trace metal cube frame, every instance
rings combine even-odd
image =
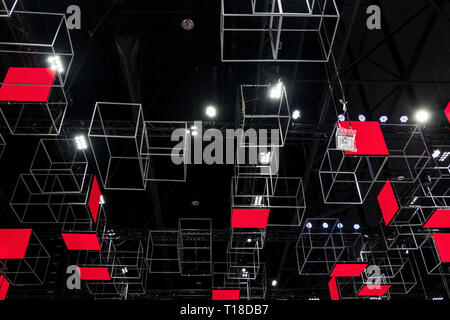
[[[142,155],[147,153],[148,140],[146,128],[143,116],[142,104],[126,103],[104,102],[97,102],[95,106],[88,134],[90,145],[103,187],[107,190],[146,190],[146,178],[148,159]]]
[[[340,18],[338,9],[334,0],[274,0],[270,2],[268,7],[262,7],[264,1],[254,0],[241,1],[240,6],[231,7],[231,0],[221,0],[221,7],[220,38],[221,44],[221,56],[222,62],[328,62],[331,55]],[[299,53],[299,43],[306,47],[313,53],[309,55]],[[227,50],[233,44],[239,48],[233,57]],[[255,50],[247,53],[241,49],[242,44]],[[270,45],[259,50],[261,39]],[[289,51],[296,52],[289,55]]]
[[[77,149],[73,140],[67,139],[40,139],[30,167],[30,172],[42,193],[81,193],[86,179],[88,166],[88,161],[84,150]],[[54,186],[62,186],[60,190],[55,189]],[[54,182],[58,179],[58,183]]]
[[[6,17],[10,17],[19,1],[20,0],[2,0],[1,4],[0,5],[0,18]]]
[[[422,229],[419,227],[412,227],[408,225],[404,225],[400,226],[396,225],[385,227],[383,220],[380,224],[382,234],[388,250],[399,250],[403,251],[412,250],[416,250],[420,249],[431,236],[431,233],[427,230]]]
[[[0,160],[6,147],[6,141],[4,140],[3,135],[0,134]]]
[[[188,148],[190,140],[190,136],[188,133],[187,122],[181,121],[145,121],[145,128],[148,139],[144,142],[148,144],[141,154],[142,158],[147,158],[153,169],[153,172],[150,172],[150,164],[147,168],[145,175],[146,181],[181,182],[185,182],[187,174],[188,154],[189,156]],[[167,135],[168,131],[170,133],[176,130],[184,130],[184,143],[182,148],[176,147],[179,143],[172,141]],[[181,152],[183,156],[183,162],[179,165],[173,163],[172,158],[172,154],[180,154]],[[159,176],[160,172],[165,172],[166,175],[168,171],[175,172],[169,176]]]
[[[244,84],[240,86],[241,104],[241,128],[242,130],[239,145],[240,147],[251,148],[257,147],[260,148],[266,148],[283,147],[285,143],[291,119],[290,109],[285,86],[280,81],[278,84],[268,85],[248,85]],[[267,95],[272,86],[281,85],[281,94],[279,98],[272,99]],[[256,141],[251,141],[251,132],[256,135]],[[278,130],[278,136],[272,135],[272,130]],[[246,135],[250,141],[246,143]],[[263,138],[265,133],[265,139],[261,139],[261,134]],[[256,132],[248,131],[252,129]]]
[[[308,222],[312,224],[311,228],[304,226],[296,244],[296,253],[298,268],[299,275],[329,275],[336,264],[340,259],[346,248],[342,231],[338,227],[339,219],[309,219]],[[321,224],[328,223],[326,230]]]
[[[74,54],[69,32],[66,23],[66,18],[64,14],[41,12],[15,11],[8,19],[0,19],[0,30],[4,30],[0,44],[0,61],[4,61],[0,65],[0,85],[18,86],[43,86],[50,87],[50,92],[45,102],[36,101],[0,101],[0,112],[5,121],[10,132],[14,135],[59,135],[64,119],[68,103],[64,87],[70,70]],[[48,58],[58,56],[63,66],[63,70],[57,70],[53,84],[47,85],[42,85],[30,83],[5,83],[4,78],[10,67],[45,68],[51,67]],[[26,32],[28,40],[18,40],[16,34],[8,31],[11,24],[19,26]],[[44,23],[50,32],[45,33],[37,32]]]
[[[232,249],[229,243],[227,251],[228,275],[228,279],[233,280],[255,280],[259,272],[260,266],[260,250],[257,243],[256,243],[255,247],[250,249],[243,250],[243,249],[235,250],[237,249]]]
[[[23,259],[9,259],[0,261],[4,266],[3,274],[11,285],[16,286],[25,286],[44,285],[50,262],[50,255],[42,243],[33,231],[30,237],[30,239]]]
[[[212,224],[211,219],[195,218],[180,218],[178,224],[178,239],[177,243],[178,247],[179,266],[181,276],[211,276],[212,272]]]
[[[420,253],[422,257],[425,269],[429,275],[437,275],[450,276],[450,269],[447,264],[442,262],[433,237],[429,237],[423,245],[419,249]]]
[[[181,272],[179,263],[178,240],[178,230],[150,230],[149,234],[146,257],[149,273],[156,274],[180,274]]]

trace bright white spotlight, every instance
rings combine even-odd
[[[207,116],[211,118],[214,118],[216,116],[217,112],[215,107],[213,106],[207,106],[206,111],[205,111]]]
[[[339,121],[345,121],[345,116],[341,114],[339,115],[338,116]]]
[[[189,128],[194,131],[198,129],[198,127],[194,125],[193,125]]]
[[[264,165],[270,164],[271,154],[271,152],[266,152],[268,153],[262,152],[259,155],[259,162]]]
[[[439,150],[434,150],[432,154],[432,158],[436,159],[437,158],[441,155],[441,151]]]
[[[100,198],[100,202],[99,203],[100,205],[104,205],[105,203],[105,201],[103,195],[101,195]]]
[[[380,117],[379,120],[381,123],[386,123],[388,121],[388,117],[384,115]]]
[[[426,110],[422,110],[424,109],[417,111],[415,115],[416,121],[420,123],[425,123],[429,120],[430,116],[430,113]]]
[[[87,142],[85,136],[81,135],[75,137],[75,143],[78,150],[84,150],[88,148]]]
[[[198,135],[198,131],[192,131],[191,134],[193,136],[197,136]]]
[[[242,272],[245,273],[246,271],[246,269],[244,268],[242,268]]]
[[[251,237],[250,239],[249,237],[247,240],[247,243],[251,243],[252,241]]]
[[[342,223],[338,223],[337,226],[340,230],[341,229],[343,228],[343,224]]]
[[[60,73],[64,71],[64,69],[61,60],[59,56],[53,56],[49,57],[48,60],[47,60],[49,64],[51,69],[56,71],[60,72]]]
[[[400,119],[401,123],[405,123],[410,119],[405,115],[401,116]]]
[[[128,271],[127,267],[123,267],[121,270],[123,274],[129,273],[128,272]]]
[[[292,113],[292,118],[295,120],[299,119],[301,115],[300,111],[298,110],[294,110],[293,115]]]
[[[273,280],[271,283],[273,287],[277,286],[278,283],[277,280]]]
[[[307,224],[306,222],[306,227],[309,229],[313,228],[312,227],[312,223],[308,222]]]
[[[326,229],[329,227],[328,223],[324,222],[322,225],[323,228]]]
[[[354,224],[353,227],[355,230],[359,230],[360,229],[360,225],[358,224]]]
[[[366,121],[366,117],[365,116],[361,114],[361,115],[358,116],[359,121],[363,122]]]
[[[281,82],[276,83],[278,84],[269,87],[269,97],[272,99],[280,99],[282,95],[283,89],[283,83]]]
[[[446,161],[450,154],[450,152],[444,152],[441,157],[440,156],[439,162],[443,162]]]

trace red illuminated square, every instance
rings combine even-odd
[[[424,228],[450,228],[450,209],[437,209],[423,227]]]
[[[10,284],[7,280],[3,275],[0,275],[0,300],[5,300]]]
[[[11,101],[34,102],[43,102],[47,101],[56,73],[57,72],[49,68],[24,68],[10,67],[3,81],[5,83],[0,88],[0,101]]]
[[[329,282],[328,284],[329,288],[330,296],[331,300],[340,300],[338,288],[337,287],[336,278],[332,277]]]
[[[361,275],[364,270],[367,266],[367,264],[336,264],[336,265],[330,275],[330,277],[357,277]]]
[[[100,204],[101,193],[99,185],[96,177],[94,174],[94,177],[88,204],[90,211],[94,221],[95,223],[97,220],[98,212]]]
[[[390,289],[391,285],[366,285],[359,291],[358,296],[382,296]]]
[[[433,237],[442,263],[449,263],[450,261],[450,234],[438,233],[433,233]]]
[[[81,280],[92,280],[103,281],[107,281],[111,280],[108,269],[105,267],[78,267],[78,270],[80,277]]]
[[[239,300],[239,298],[240,290],[212,290],[212,300]]]
[[[377,197],[378,202],[385,222],[386,226],[388,225],[398,211],[399,207],[390,181],[388,180]]]
[[[24,259],[25,255],[29,242],[32,230],[33,229],[0,229],[0,259]]]
[[[389,155],[389,153],[379,122],[375,121],[356,121],[351,123],[351,129],[356,131],[355,142],[356,152],[346,151],[345,150],[345,154],[350,155]],[[350,129],[350,122],[346,121],[340,122],[341,127],[346,129]]]
[[[268,221],[270,209],[232,209],[232,228],[266,228]]]
[[[84,234],[66,233],[62,233],[62,236],[68,250],[84,250],[97,251],[101,250],[98,239],[96,234]]]

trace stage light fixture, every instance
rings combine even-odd
[[[269,87],[269,97],[272,99],[280,99],[282,95],[283,89],[283,84],[282,82],[278,82],[278,83],[274,85]]]
[[[340,230],[341,229],[343,228],[343,224],[342,223],[338,223],[337,226]]]
[[[322,225],[323,228],[326,229],[329,227],[328,223],[324,222]]]
[[[299,110],[294,110],[293,115],[292,113],[292,118],[295,120],[299,119],[301,116],[301,114]]]
[[[101,195],[100,198],[100,203],[99,201],[100,205],[104,205],[105,203],[105,201],[103,195]]]
[[[65,71],[64,70],[61,60],[59,56],[52,56],[47,59],[49,60],[47,60],[49,64],[51,69],[60,72],[60,73]]]
[[[306,224],[306,228],[311,229],[312,227],[312,223],[308,222]]]
[[[193,136],[197,136],[198,135],[198,131],[192,131],[191,134]]]
[[[405,123],[408,122],[409,118],[405,115],[402,115],[400,118],[401,123]]]
[[[380,117],[379,120],[381,123],[386,123],[388,121],[388,117],[385,115],[384,115]]]
[[[437,158],[441,155],[441,151],[439,150],[434,150],[432,154],[432,158],[436,159]]]
[[[217,112],[216,108],[213,106],[211,105],[206,107],[206,112],[205,110],[206,115],[210,118],[214,118],[216,116]]]
[[[261,164],[265,165],[270,164],[271,152],[266,152],[268,153],[262,152],[259,155],[259,160],[260,164]]]
[[[249,237],[247,240],[247,243],[251,243],[252,241],[251,237],[250,239]]]
[[[274,287],[277,286],[278,283],[277,280],[272,280],[271,284],[273,288]]]
[[[84,135],[80,135],[75,137],[75,143],[78,150],[84,150],[88,148],[87,142],[85,137]]]
[[[415,117],[417,122],[422,124],[427,122],[429,119],[431,115],[430,114],[427,110],[423,109],[416,111]]]
[[[358,116],[359,121],[363,122],[366,121],[366,117],[365,116],[361,114],[361,115]]]
[[[345,121],[345,116],[341,114],[339,115],[338,116],[339,121]]]
[[[360,229],[360,225],[358,224],[354,224],[353,227],[355,230],[359,230]]]

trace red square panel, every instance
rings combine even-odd
[[[330,277],[357,277],[361,275],[361,274],[367,266],[369,264],[336,264],[336,265],[330,275]]]
[[[212,290],[212,300],[239,300],[239,298],[240,290]]]
[[[61,233],[68,250],[86,250],[97,251],[101,250],[98,239],[96,234],[85,234],[65,233]]]
[[[329,288],[330,296],[331,300],[340,300],[339,293],[337,286],[336,279],[335,277],[332,277],[329,282],[328,284]]]
[[[3,275],[0,275],[0,301],[3,300],[5,300],[10,284],[7,280]]]
[[[104,280],[107,281],[111,280],[108,269],[105,267],[78,267],[78,270],[80,277],[81,280],[96,280],[100,281]]]
[[[8,84],[3,84],[0,88],[0,101],[12,101],[35,102],[46,102],[57,71],[55,71],[49,68],[22,68],[10,67],[3,82]],[[27,84],[25,85],[13,85],[15,84]]]
[[[270,209],[233,209],[232,214],[232,228],[266,228],[268,221]]]
[[[423,227],[424,228],[450,228],[450,209],[437,209]]]
[[[345,154],[350,155],[389,155],[389,153],[379,122],[375,121],[367,121],[363,122],[359,121],[354,121],[356,122],[351,122],[351,130],[357,130],[355,140],[355,146],[357,150],[356,152],[345,151]],[[350,129],[350,122],[344,121],[340,123],[341,127],[346,129]]]
[[[390,289],[391,285],[366,285],[359,291],[358,296],[382,296]]]
[[[386,226],[388,225],[397,212],[399,208],[393,189],[391,184],[389,180],[388,180],[377,197],[378,202],[385,222]]]
[[[450,101],[449,103],[444,111],[445,114],[449,122],[450,122]]]
[[[450,234],[438,233],[433,233],[433,237],[442,263],[449,263],[450,261]]]
[[[24,259],[25,255],[29,242],[32,230],[33,229],[0,229],[0,259]]]
[[[94,221],[95,223],[97,220],[99,207],[100,205],[100,201],[101,193],[97,179],[95,175],[94,176],[94,177],[88,204],[90,211]]]

